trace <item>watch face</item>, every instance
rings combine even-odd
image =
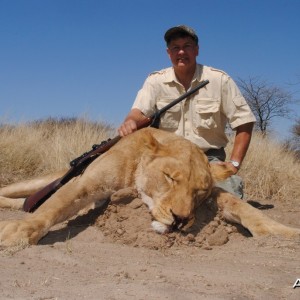
[[[232,165],[237,168],[239,167],[239,163],[235,161],[231,161]]]

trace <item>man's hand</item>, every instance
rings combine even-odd
[[[120,126],[118,129],[118,132],[121,137],[123,137],[127,135],[132,133],[138,129],[138,123],[148,118],[138,109],[135,109],[135,108],[131,110],[125,119],[125,120]]]
[[[128,120],[127,120],[118,128],[118,132],[121,137],[123,137],[127,135],[132,133],[137,130],[137,124],[134,120],[130,119]]]

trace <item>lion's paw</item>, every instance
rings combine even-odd
[[[299,240],[300,238],[300,229],[296,228],[294,228],[288,227],[286,231],[285,231],[281,233],[280,231],[279,235],[283,237],[292,239],[297,240]]]
[[[300,229],[287,226],[283,225],[272,220],[268,223],[260,224],[256,226],[252,226],[251,231],[251,232],[254,237],[261,237],[269,235],[277,236],[283,238],[293,239],[296,240],[300,239]]]
[[[27,221],[21,220],[12,220],[10,221],[4,221],[0,222],[0,245],[5,247],[12,246],[17,246],[21,244],[23,245],[34,244],[36,243],[36,240],[37,234],[34,227],[29,225]]]

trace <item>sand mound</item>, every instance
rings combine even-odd
[[[198,208],[196,215],[196,222],[186,233],[182,232],[174,232],[166,234],[159,234],[153,231],[151,227],[151,216],[147,208],[140,199],[137,198],[129,203],[119,204],[118,205],[110,204],[101,216],[99,216],[95,224],[103,233],[107,242],[119,243],[136,247],[142,247],[159,250],[182,245],[204,248],[209,249],[213,246],[222,245],[228,242],[230,234],[237,231],[235,227],[223,221],[214,203],[207,202]]]

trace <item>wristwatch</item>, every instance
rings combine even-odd
[[[230,160],[231,164],[237,169],[241,168],[240,167],[240,163],[236,161],[232,160]]]

